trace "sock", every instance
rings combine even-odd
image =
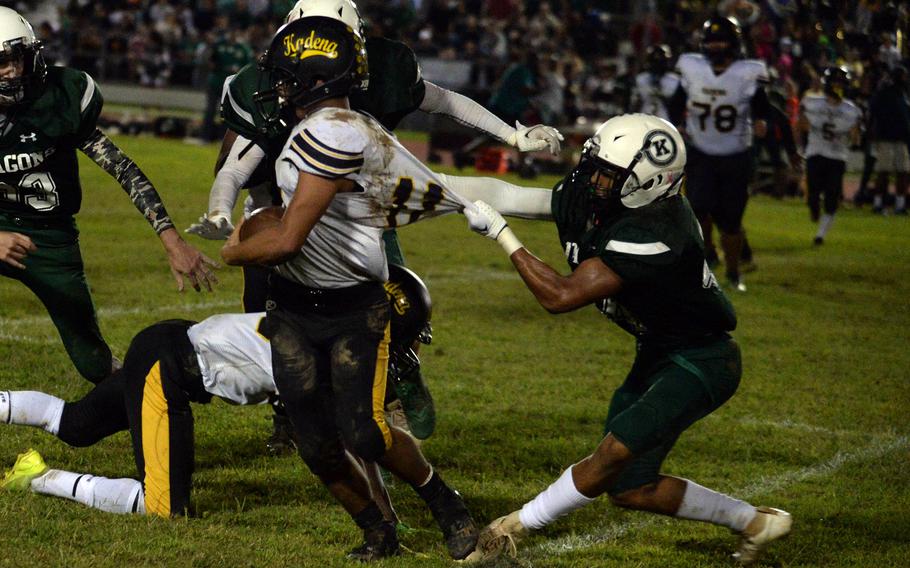
[[[560,478],[531,501],[525,504],[520,511],[519,518],[525,528],[535,530],[543,527],[559,518],[592,502],[594,499],[585,496],[578,491],[572,478],[571,467],[562,474]]]
[[[58,432],[65,402],[61,399],[44,393],[32,391],[2,391],[0,395],[0,421],[10,424],[25,425],[41,428],[55,436]]]
[[[681,504],[675,515],[677,518],[707,522],[727,527],[736,532],[742,532],[756,515],[756,508],[750,504],[704,487],[687,480],[687,487]]]
[[[882,208],[883,204],[883,199],[881,195],[880,194],[876,194],[873,198],[873,207],[876,208]]]
[[[895,198],[895,210],[904,210],[906,207],[906,195],[897,195]]]
[[[449,489],[438,474],[438,473],[431,469],[430,477],[420,485],[411,485],[417,493],[426,503],[431,505],[447,492],[446,490]]]
[[[128,478],[113,479],[52,469],[31,481],[31,490],[36,493],[54,496],[76,501],[93,508],[112,513],[121,514],[135,513],[145,514],[145,504],[142,483],[137,480]]]
[[[819,224],[818,231],[816,235],[817,237],[824,238],[830,229],[833,224],[834,220],[834,214],[822,214]]]
[[[360,512],[352,516],[353,519],[357,526],[363,530],[375,528],[384,522],[384,518],[381,511],[376,503],[372,502]]]

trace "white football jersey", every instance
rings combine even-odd
[[[677,89],[680,81],[679,76],[673,73],[665,73],[658,79],[652,72],[642,72],[635,77],[635,87],[637,96],[641,103],[639,112],[660,117],[669,121],[669,116],[666,101],[671,98]]]
[[[842,100],[835,104],[830,104],[825,95],[806,95],[800,103],[800,113],[807,119],[809,126],[808,138],[805,153],[807,157],[820,156],[835,160],[846,161],[849,155],[850,135],[851,130],[857,126],[862,116],[861,110],[854,104],[847,100]]]
[[[715,75],[710,63],[703,55],[696,53],[685,53],[680,56],[677,65],[677,72],[681,78],[681,84],[687,95],[687,108],[686,129],[690,142],[703,153],[717,156],[735,154],[749,149],[752,144],[751,100],[760,86],[768,81],[768,73],[764,62],[757,60],[735,60],[721,75]]]
[[[440,179],[398,142],[395,136],[368,115],[341,108],[325,108],[316,111],[297,124],[276,163],[277,182],[286,206],[295,193],[300,171],[332,179],[345,178],[356,182],[357,191],[337,194],[326,212],[310,233],[300,254],[277,269],[280,274],[303,285],[320,288],[340,288],[367,281],[388,279],[387,266],[381,235],[384,229],[406,225],[418,220],[461,210],[468,203],[442,184]]]
[[[268,340],[257,331],[265,313],[244,314],[228,314],[212,316],[189,328],[187,333],[196,353],[206,391],[229,402],[241,405],[265,403],[277,390],[273,377],[270,345]]]

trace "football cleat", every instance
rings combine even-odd
[[[820,246],[824,244],[824,238],[820,236],[816,236],[813,240],[813,245],[816,246]]]
[[[521,523],[519,517],[519,511],[515,511],[507,515],[496,519],[481,531],[476,548],[465,560],[469,563],[487,561],[498,557],[503,554],[512,557],[517,556],[517,543],[530,532]]]
[[[390,557],[397,556],[400,554],[400,545],[398,539],[395,525],[389,522],[383,522],[377,528],[364,530],[364,543],[350,551],[347,556],[349,559],[364,562],[371,562]]]
[[[737,551],[733,556],[734,560],[740,565],[747,566],[754,564],[758,559],[761,553],[768,544],[789,534],[791,530],[793,521],[792,517],[788,512],[778,509],[767,507],[758,507],[756,516],[742,532]]]
[[[272,416],[273,422],[273,431],[266,443],[266,448],[269,454],[273,456],[285,456],[293,454],[297,449],[296,434],[289,418],[285,415],[276,413]]]
[[[16,491],[26,491],[30,489],[31,481],[36,478],[45,473],[48,469],[41,455],[35,449],[29,449],[24,453],[19,455],[12,469],[7,471],[0,485],[0,489]]]
[[[450,556],[455,560],[463,560],[473,552],[477,544],[478,538],[478,529],[469,512],[461,496],[458,492],[446,487],[444,493],[432,503],[428,503],[435,519],[442,532]]]
[[[746,285],[744,283],[742,279],[739,275],[727,274],[727,277],[729,289],[737,292],[744,293],[747,291]]]

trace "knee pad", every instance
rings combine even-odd
[[[330,483],[346,476],[348,472],[348,461],[339,440],[324,440],[300,439],[298,446],[298,453],[311,471],[325,483]]]

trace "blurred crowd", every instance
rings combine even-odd
[[[832,64],[847,66],[852,74],[858,99],[871,94],[886,70],[903,63],[909,12],[904,2],[825,0],[725,0],[721,2],[650,0],[644,2],[591,0],[362,0],[358,3],[369,25],[368,33],[407,41],[419,57],[470,62],[470,82],[461,89],[507,118],[562,124],[572,123],[579,117],[604,117],[635,109],[634,76],[643,69],[645,51],[650,45],[667,44],[674,54],[697,50],[701,23],[715,13],[736,17],[743,29],[747,55],[765,60],[773,74],[772,89],[785,104],[792,104],[804,91],[817,88],[821,70]],[[49,59],[88,71],[103,81],[126,81],[154,87],[178,86],[205,87],[214,76],[235,72],[239,59],[250,59],[264,48],[294,0],[51,0],[58,13],[52,18],[34,20]],[[234,57],[219,61],[226,48]]]

